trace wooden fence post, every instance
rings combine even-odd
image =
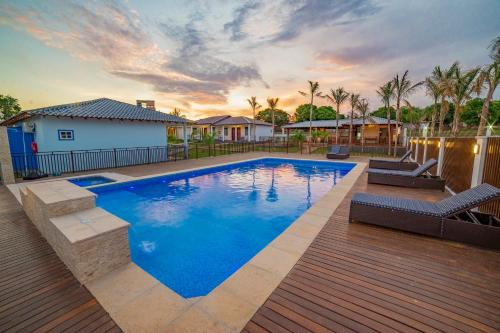
[[[427,160],[427,151],[428,143],[428,139],[429,138],[425,137],[424,142],[423,153],[423,157],[422,164],[426,162]]]
[[[477,141],[474,147],[474,160],[471,183],[471,187],[474,187],[482,183],[485,162],[487,149],[488,140],[487,137],[476,137]]]
[[[440,140],[438,144],[439,145],[438,160],[436,175],[439,176],[441,176],[442,172],[444,159],[445,149],[445,142],[446,138],[444,137],[440,137]]]

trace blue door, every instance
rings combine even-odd
[[[34,140],[34,133],[25,133],[22,131],[22,127],[9,127],[8,132],[9,144],[11,153],[14,172],[19,175],[20,174],[25,175],[32,171],[37,171],[37,164],[36,155],[32,153],[31,144]]]

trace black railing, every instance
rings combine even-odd
[[[143,147],[88,150],[60,151],[32,153],[26,154],[12,154],[12,161],[14,170],[16,177],[24,177],[34,175],[58,175],[66,173],[70,173],[120,167],[163,162],[181,160],[186,158],[186,148],[182,145],[169,145],[167,146]]]

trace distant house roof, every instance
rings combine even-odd
[[[336,120],[317,120],[312,122],[312,127],[319,128],[336,128]],[[367,116],[365,119],[365,124],[387,125],[387,119],[374,116]],[[283,126],[283,128],[309,128],[309,121],[302,122],[290,124]],[[339,126],[349,126],[350,122],[350,118],[345,118],[343,119],[339,119]],[[353,125],[362,125],[362,118],[353,118]],[[396,124],[397,121],[391,120],[391,124]]]
[[[253,119],[243,116],[238,116],[234,117],[226,115],[227,116],[215,116],[201,119],[195,122],[195,125],[211,125],[215,126],[232,125],[244,125],[253,124]],[[259,120],[255,120],[256,125],[268,126],[272,126],[272,124]]]
[[[78,118],[101,119],[134,120],[143,121],[164,122],[183,123],[187,121],[184,118],[148,109],[143,107],[130,104],[106,98],[101,98],[93,100],[47,107],[24,111],[2,122],[1,125],[11,125],[34,116],[48,116]]]
[[[212,125],[226,118],[231,117],[228,115],[224,115],[220,116],[214,116],[200,119],[196,121],[195,120],[195,125]]]

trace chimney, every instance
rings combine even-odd
[[[155,101],[153,100],[136,100],[137,106],[144,107],[150,110],[156,111],[155,110]]]

